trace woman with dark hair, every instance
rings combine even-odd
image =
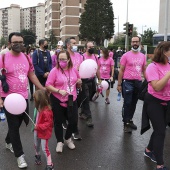
[[[67,119],[68,121],[68,126],[65,135],[65,142],[70,149],[74,149],[76,147],[71,139],[72,134],[77,125],[78,113],[77,103],[76,99],[77,97],[76,86],[80,86],[81,84],[81,80],[79,76],[78,71],[74,68],[71,60],[70,55],[67,51],[60,51],[58,55],[57,61],[57,65],[51,71],[49,75],[46,83],[46,87],[51,93],[51,100],[52,108],[54,116],[54,126],[55,134],[57,139],[57,143],[56,152],[62,152],[64,143],[63,136],[63,130],[62,125],[63,121]]]
[[[57,61],[57,56],[59,52],[63,49],[63,46],[61,45],[57,45],[57,48],[54,55],[51,56],[52,62],[52,67],[53,69],[56,65]]]
[[[110,104],[109,98],[110,90],[110,84],[112,80],[113,82],[114,66],[114,62],[112,58],[108,56],[110,55],[109,54],[108,49],[104,48],[101,51],[101,55],[100,53],[101,58],[99,60],[98,64],[98,68],[100,72],[100,76],[101,80],[104,80],[108,82],[109,86],[107,90],[106,91],[106,97],[105,102],[106,104]],[[97,99],[99,95],[97,92],[93,98],[93,101]]]
[[[170,66],[169,62],[170,50],[170,42],[161,42],[156,48],[154,52],[154,57],[152,58],[153,62],[147,67],[146,72],[146,78],[148,82],[148,93],[145,94],[143,109],[142,114],[142,127],[141,134],[142,134],[147,130],[150,128],[149,121],[149,119],[151,123],[153,128],[153,132],[150,138],[149,144],[148,145],[145,150],[144,155],[152,160],[152,161],[157,163],[157,165],[156,170],[167,170],[167,169],[164,165],[163,157],[164,143],[166,127],[169,121],[170,122],[169,118],[170,108],[169,102],[170,104]]]

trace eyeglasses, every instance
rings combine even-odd
[[[21,41],[15,41],[10,43],[17,44],[23,44],[25,42]]]
[[[67,61],[69,59],[60,58],[57,60],[62,61]]]
[[[139,43],[139,41],[130,41],[133,43]]]

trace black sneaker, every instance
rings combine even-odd
[[[146,152],[146,148],[144,154],[144,156],[145,156],[151,159],[151,161],[155,162],[156,164],[156,159],[154,154],[151,150],[151,152]]]
[[[81,140],[82,138],[79,133],[80,132],[77,132],[72,134],[74,140]]]
[[[54,170],[54,166],[52,165],[47,165],[45,170]]]
[[[68,125],[66,124],[68,123],[62,123],[62,126],[64,130],[66,130]]]
[[[40,165],[41,163],[41,155],[35,155],[35,163],[36,165]]]
[[[90,116],[88,119],[87,117],[86,124],[88,127],[93,127],[94,125],[92,121],[92,118]]]
[[[132,129],[129,123],[124,123],[124,132],[127,133],[131,133],[132,131]]]
[[[169,169],[163,166],[160,168],[156,168],[156,170],[169,170]]]
[[[132,120],[130,120],[129,125],[130,123],[130,127],[134,130],[137,130],[137,126],[134,124]]]

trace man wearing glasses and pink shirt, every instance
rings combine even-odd
[[[122,115],[124,124],[124,132],[129,133],[133,132],[131,131],[133,130],[137,130],[137,126],[133,123],[133,118],[136,107],[136,106],[138,99],[138,95],[142,82],[142,72],[145,77],[146,63],[146,59],[145,55],[139,52],[140,38],[136,36],[132,37],[131,44],[132,47],[130,51],[126,52],[121,58],[120,63],[120,68],[119,72],[117,90],[123,94],[124,100],[122,111]]]
[[[23,96],[25,99],[27,103],[27,107],[25,111],[26,112],[28,113],[29,109],[28,102],[28,92],[27,88],[28,84],[28,77],[37,88],[41,89],[45,89],[40,83],[36,76],[34,72],[33,66],[29,58],[26,57],[24,53],[22,53],[22,51],[24,47],[23,37],[21,33],[17,32],[12,32],[9,36],[8,42],[10,47],[11,47],[11,50],[4,55],[0,56],[0,69],[6,69],[5,73],[2,74],[6,76],[6,81],[9,86],[9,90],[7,91],[2,87],[0,87],[1,94],[0,101],[0,107],[3,107],[3,102],[8,95],[12,93],[17,93]],[[28,126],[29,120],[29,119],[25,113],[23,113],[19,115],[15,115],[11,113],[10,113],[4,108],[5,113],[7,120],[8,126],[8,130],[7,135],[5,139],[6,144],[6,148],[10,150],[14,154],[17,159],[18,167],[22,169],[27,167],[27,164],[24,157],[24,153],[20,136],[20,134],[19,130],[23,120]]]

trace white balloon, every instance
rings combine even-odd
[[[79,74],[81,78],[90,78],[94,77],[97,71],[98,66],[97,65],[97,64],[94,60],[90,59],[86,59],[88,60],[84,60],[80,65],[79,70]]]
[[[102,90],[107,90],[109,86],[108,82],[104,80],[101,82]]]
[[[27,106],[27,104],[25,98],[21,95],[16,93],[12,93],[10,94],[5,98],[4,103],[5,109],[10,113],[16,115],[23,114],[21,113],[25,112],[25,110]]]

